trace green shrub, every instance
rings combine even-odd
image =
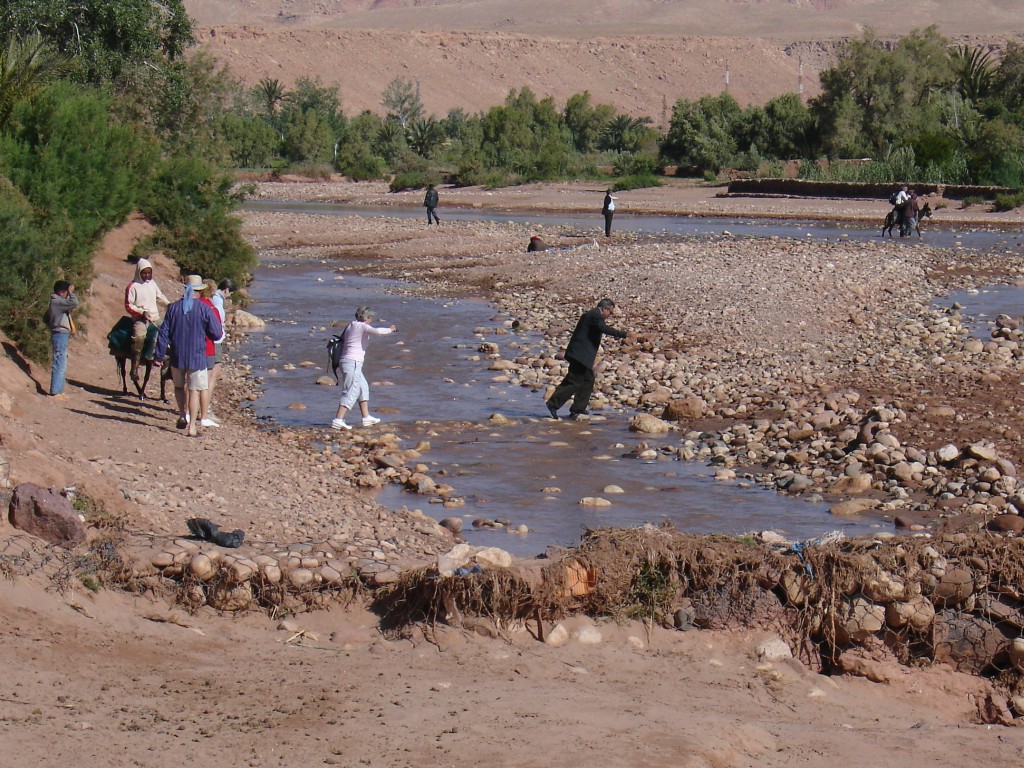
[[[993,210],[997,212],[1003,212],[1015,209],[1024,205],[1024,191],[1018,191],[1014,193],[996,195],[993,206]]]
[[[702,176],[704,181],[708,182],[713,183],[718,181],[718,174],[714,171],[709,170],[705,170]]]
[[[436,183],[428,173],[416,171],[409,171],[396,174],[390,183],[389,188],[391,192],[397,192],[410,189],[420,189],[424,188],[431,183]]]
[[[657,187],[662,185],[661,178],[653,174],[640,174],[621,177],[615,180],[612,188],[616,191],[623,191],[644,188]]]
[[[184,272],[199,274],[217,280],[228,276],[242,286],[250,280],[250,272],[256,262],[254,251],[241,235],[241,220],[233,213],[240,203],[240,195],[232,191],[232,181],[228,176],[201,159],[190,157],[171,157],[164,161],[152,179],[141,207],[143,211],[158,227],[153,236],[137,246],[140,251],[157,247],[176,259]]]
[[[155,148],[141,138],[141,131],[110,118],[109,99],[96,91],[61,82],[44,89],[32,102],[22,101],[14,104],[6,131],[0,134],[0,255],[0,286],[0,325],[31,360],[47,360],[49,352],[48,333],[41,320],[55,279],[67,279],[83,294],[91,277],[92,253],[101,235],[123,221],[135,204],[143,178],[155,160]]]
[[[985,203],[985,198],[979,195],[969,195],[962,198],[960,208],[965,209],[973,205],[979,205]]]

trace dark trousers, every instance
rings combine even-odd
[[[431,217],[433,217],[433,222],[439,226],[439,220],[433,207],[427,207],[427,219],[428,227],[431,223]]]
[[[547,402],[557,410],[572,397],[573,403],[570,408],[570,413],[575,414],[586,413],[596,380],[594,370],[574,360],[569,359],[569,371]]]
[[[605,221],[605,236],[610,238],[613,215],[613,211],[607,211],[603,213]]]

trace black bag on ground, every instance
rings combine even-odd
[[[229,548],[237,548],[241,546],[244,540],[244,532],[239,529],[229,532],[221,531],[218,525],[207,519],[201,518],[192,518],[185,521],[193,537],[212,542],[218,546]]]

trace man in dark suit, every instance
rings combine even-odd
[[[572,397],[569,419],[575,419],[586,414],[595,383],[594,365],[603,334],[631,341],[632,334],[607,326],[606,321],[614,312],[615,304],[610,298],[603,298],[596,307],[582,314],[566,349],[565,357],[569,364],[568,373],[545,404],[553,419],[558,419],[557,410]]]

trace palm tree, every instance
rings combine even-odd
[[[436,119],[430,117],[425,119],[416,119],[410,123],[406,132],[406,139],[411,149],[426,159],[436,147],[442,143],[445,137],[441,125]]]
[[[9,121],[15,102],[33,98],[41,89],[70,72],[72,58],[56,51],[46,44],[41,36],[37,34],[22,40],[12,36],[4,47],[0,47],[0,129],[4,129]]]
[[[957,80],[957,87],[963,97],[972,103],[976,103],[991,92],[994,68],[991,58],[991,52],[965,45],[959,45],[951,55]]]
[[[274,118],[278,107],[285,97],[285,89],[279,80],[266,77],[260,80],[255,89],[257,94],[265,107],[269,117]]]
[[[635,152],[640,148],[646,127],[650,122],[650,118],[638,118],[620,114],[611,120],[604,129],[601,139],[601,145],[603,149],[624,152]]]

